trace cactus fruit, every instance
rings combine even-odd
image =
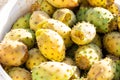
[[[58,20],[62,22],[68,26],[72,27],[76,22],[76,17],[73,11],[69,9],[65,8],[60,8],[62,9],[58,9],[54,12],[53,16],[53,20],[54,19]]]
[[[25,28],[29,28],[30,27],[29,22],[29,18],[30,20],[31,13],[26,13],[25,15],[21,17],[13,24],[12,29]]]
[[[20,66],[21,65],[27,60],[28,56],[28,50],[26,45],[21,42],[9,40],[5,40],[7,41],[2,41],[0,44],[0,62],[5,65],[10,66]]]
[[[37,44],[39,48],[39,49],[41,52],[47,59],[55,61],[62,61],[65,57],[65,52],[66,48],[65,50],[65,45],[63,40],[61,36],[56,32],[52,30],[48,29],[40,29],[36,31],[36,36]]]
[[[95,8],[90,8],[86,13],[86,19],[85,17],[86,21],[87,21],[95,25],[95,26],[97,30],[97,32],[104,33],[108,32],[110,30],[110,26],[109,26],[111,22],[114,18],[113,14],[111,12],[104,8],[100,7],[93,7]]]
[[[46,29],[50,29],[56,31],[63,39],[66,47],[70,47],[72,44],[73,43],[70,38],[71,28],[67,26],[63,23],[57,20],[53,19],[49,19],[45,20],[37,25],[37,29],[41,29],[39,28]]]
[[[47,0],[50,4],[57,8],[73,8],[79,6],[79,1],[77,0]]]
[[[35,42],[35,35],[33,31],[29,29],[14,29],[10,31],[4,36],[4,40],[17,40],[23,42],[26,46],[27,44],[28,49],[32,48],[34,46]]]
[[[41,10],[45,12],[50,16],[53,14],[56,9],[56,8],[49,3],[48,2],[47,0],[37,0],[40,6],[39,5],[40,9]]]
[[[102,40],[99,34],[96,34],[94,38],[91,43],[93,43],[97,45],[98,47],[102,48]]]
[[[101,7],[105,7],[115,2],[113,1],[115,0],[88,0],[89,4],[93,6]]]
[[[90,43],[94,38],[96,34],[96,29],[93,24],[87,23],[89,22],[80,22],[82,23],[79,22],[72,28],[71,33],[71,38],[73,42],[79,45],[82,45]]]
[[[86,15],[85,15],[88,9],[89,11],[89,8],[87,7],[80,7],[76,14],[77,21],[81,21],[79,22],[85,21],[85,19]]]
[[[93,64],[89,71],[87,76],[88,80],[113,80],[113,79],[115,75],[116,69],[116,65],[112,59],[106,57],[106,58],[99,61]]]
[[[33,80],[69,80],[70,78],[74,73],[76,69],[76,66],[72,66],[61,62],[45,62],[41,63],[39,66],[33,68],[32,71],[32,76]]]
[[[26,62],[26,67],[31,70],[33,67],[37,66],[41,63],[47,61],[47,59],[43,56],[39,50],[40,49],[35,48],[31,48],[33,49],[29,50],[28,54],[29,52],[29,56]]]
[[[103,37],[103,44],[106,50],[110,53],[117,56],[120,56],[120,33],[116,31],[112,32],[111,32],[107,34]]]
[[[38,24],[42,21],[51,17],[46,13],[43,11],[34,11],[31,16],[30,19],[29,24],[30,22],[30,29],[34,30],[35,32],[36,28],[37,24]]]
[[[88,44],[86,45],[80,46],[77,50],[75,54],[75,60],[76,64],[80,69],[87,70],[97,61],[98,61],[102,58],[102,54],[101,50],[97,45],[93,44]]]
[[[31,73],[27,70],[23,68],[19,67],[13,67],[9,69],[8,74],[12,79],[13,80],[32,80],[32,76]]]

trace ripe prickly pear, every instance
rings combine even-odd
[[[27,44],[28,49],[32,48],[34,46],[35,42],[35,35],[33,31],[29,29],[14,29],[10,31],[5,35],[4,40],[17,40],[23,42],[26,46]]]
[[[36,32],[36,36],[37,44],[39,48],[39,49],[41,52],[47,59],[55,61],[62,61],[65,57],[65,45],[63,40],[61,36],[56,32],[52,30],[48,29],[38,29]]]
[[[30,72],[24,68],[18,67],[13,67],[8,70],[8,74],[12,79],[13,80],[32,80],[32,76]]]
[[[40,49],[35,48],[31,48],[33,49],[29,50],[28,54],[29,52],[29,56],[26,62],[26,67],[31,70],[33,67],[37,66],[41,63],[47,61],[47,59],[43,56],[39,50]]]
[[[32,79],[35,80],[69,80],[74,73],[76,69],[76,66],[72,66],[61,62],[62,63],[58,62],[44,62],[42,63],[38,66],[33,68],[32,71]]]
[[[54,19],[58,20],[62,22],[68,26],[72,27],[76,22],[76,17],[73,11],[69,9],[65,8],[60,8],[62,9],[58,9],[54,12],[53,16],[53,20]]]
[[[42,21],[51,17],[46,13],[43,11],[34,11],[31,16],[30,19],[29,24],[30,22],[30,29],[34,30],[34,32],[37,28],[36,29],[37,24],[38,24]]]
[[[78,23],[72,28],[71,33],[71,37],[72,41],[79,45],[82,45],[90,43],[94,38],[96,34],[96,30],[93,24],[91,24],[87,22],[82,22],[80,23],[81,22]]]
[[[102,54],[101,50],[97,45],[93,44],[86,44],[88,45],[81,46],[78,48],[75,54],[75,61],[77,65],[80,69],[88,70],[95,62],[100,60],[102,58]]]
[[[18,19],[18,20],[13,24],[12,29],[23,28],[29,28],[30,26],[29,25],[29,21],[31,14],[32,13],[28,13]]]
[[[7,41],[2,41],[0,44],[0,63],[1,63],[8,66],[20,66],[21,65],[27,60],[28,56],[28,50],[26,45],[21,42],[9,40],[5,40]]]

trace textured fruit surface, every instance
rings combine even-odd
[[[38,66],[32,69],[32,76],[33,80],[69,80],[71,76],[72,76],[76,69],[76,67],[75,66],[71,66],[64,63],[56,62],[45,62],[43,63],[42,63]]]
[[[33,31],[29,29],[14,29],[10,31],[5,35],[4,40],[17,40],[23,42],[26,46],[27,44],[28,49],[32,48],[34,46],[35,42],[35,35]]]
[[[107,34],[106,34],[103,39],[103,42],[104,46],[108,52],[117,56],[120,56],[120,33],[118,32],[111,32]]]
[[[89,44],[87,45],[81,46],[76,50],[75,57],[75,61],[77,66],[81,69],[88,70],[94,63],[98,61],[102,58],[102,54],[101,50],[97,45],[93,44]]]
[[[93,24],[91,24],[87,22],[83,22],[79,23],[79,22],[72,28],[71,33],[71,38],[73,42],[79,45],[82,45],[90,43],[92,41],[96,34],[96,30]]]
[[[53,19],[48,19],[43,21],[37,25],[37,29],[42,29],[40,28],[45,29],[49,29],[53,30],[59,34],[63,39],[66,47],[70,47],[72,44],[72,42],[70,38],[71,28],[66,25],[63,23],[57,20]]]
[[[38,48],[31,48],[33,49],[29,50],[28,54],[29,52],[29,56],[26,62],[26,67],[31,70],[33,67],[37,66],[41,63],[47,61],[47,60],[41,53]]]
[[[5,65],[10,66],[20,66],[21,65],[27,60],[28,56],[28,51],[27,46],[22,43],[23,42],[14,41],[6,40],[8,41],[4,41],[0,43],[0,62]]]
[[[8,72],[9,76],[13,79],[11,80],[32,80],[32,78],[31,73],[27,70],[23,68],[17,67],[12,67],[14,68],[10,68]]]
[[[39,48],[39,49],[44,56],[48,59],[55,61],[62,61],[65,57],[65,45],[63,40],[61,36],[56,32],[52,30],[48,29],[40,29],[36,31],[36,36],[37,44]]]

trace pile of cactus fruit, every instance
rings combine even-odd
[[[115,4],[115,0],[37,0],[31,7],[30,11],[17,19],[11,27],[10,31],[6,33],[3,39],[0,43],[0,62],[8,75],[14,80],[120,80],[120,12],[119,8],[117,4]]]

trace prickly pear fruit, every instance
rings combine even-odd
[[[79,1],[77,0],[47,0],[50,4],[57,8],[73,8],[78,6],[79,5]]]
[[[38,2],[40,6],[40,10],[41,10],[45,12],[49,15],[51,16],[54,12],[56,9],[55,7],[50,4],[47,0],[38,0]]]
[[[45,29],[50,29],[56,31],[63,39],[66,47],[70,47],[72,44],[73,43],[70,38],[71,28],[67,26],[63,23],[57,20],[53,19],[49,19],[45,20],[37,25],[37,28],[40,29],[40,28]]]
[[[9,69],[8,74],[12,79],[13,80],[32,80],[32,76],[30,72],[24,68],[18,67],[13,67]]]
[[[40,29],[36,31],[36,36],[37,44],[39,48],[39,49],[41,52],[47,59],[55,61],[62,61],[65,57],[65,45],[63,40],[61,36],[56,32],[52,30],[48,29]]]
[[[93,6],[101,7],[105,7],[115,2],[113,1],[115,0],[108,0],[110,1],[106,0],[88,0],[89,4]]]
[[[87,76],[88,80],[113,80],[116,70],[116,66],[113,60],[109,58],[104,58],[106,59],[103,59],[93,64],[89,71]]]
[[[31,48],[33,49],[29,50],[28,54],[29,52],[29,56],[26,62],[26,67],[31,70],[33,67],[37,66],[41,63],[47,61],[47,59],[43,56],[39,50],[40,49],[35,48]]]
[[[30,29],[35,30],[36,30],[36,28],[37,24],[46,19],[50,18],[50,16],[46,13],[43,11],[34,11],[31,16],[30,19],[29,24],[30,22]]]
[[[79,22],[72,28],[71,33],[71,37],[72,41],[79,45],[82,45],[90,43],[94,38],[96,34],[96,30],[93,24],[87,23],[89,22],[80,22],[82,23]]]
[[[32,48],[34,46],[35,42],[35,35],[33,31],[29,29],[14,29],[10,31],[5,35],[4,40],[17,40],[23,42],[26,46],[27,44],[28,49]]]
[[[32,76],[33,80],[69,80],[70,78],[74,73],[76,69],[76,66],[72,66],[61,62],[45,62],[41,63],[39,66],[33,68],[32,71]]]
[[[30,27],[29,22],[29,18],[30,20],[31,13],[28,13],[18,19],[14,24],[13,23],[12,29],[25,28],[29,28]]]
[[[60,8],[62,9],[57,9],[53,14],[53,19],[54,19],[58,20],[62,22],[68,26],[72,27],[76,22],[76,17],[73,11],[69,9],[65,8]]]
[[[5,40],[7,41],[2,41],[0,44],[0,63],[1,63],[8,66],[20,66],[21,65],[27,60],[28,56],[28,50],[26,45],[21,42],[9,40]]]
[[[120,56],[120,44],[119,46],[120,42],[120,33],[118,32],[114,32],[116,31],[105,34],[105,36],[103,38],[103,44],[106,50],[110,53],[117,56]]]
[[[75,60],[76,64],[80,69],[87,70],[97,61],[98,61],[102,58],[102,54],[101,50],[97,45],[93,44],[88,44],[86,45],[80,46],[76,52],[75,55]]]
[[[111,12],[104,8],[100,7],[95,7],[93,8],[89,8],[91,9],[87,10],[86,15],[86,19],[85,17],[86,21],[87,21],[95,25],[95,26],[97,30],[97,32],[104,33],[108,32],[110,29],[110,24],[111,22],[114,18],[113,14]]]

